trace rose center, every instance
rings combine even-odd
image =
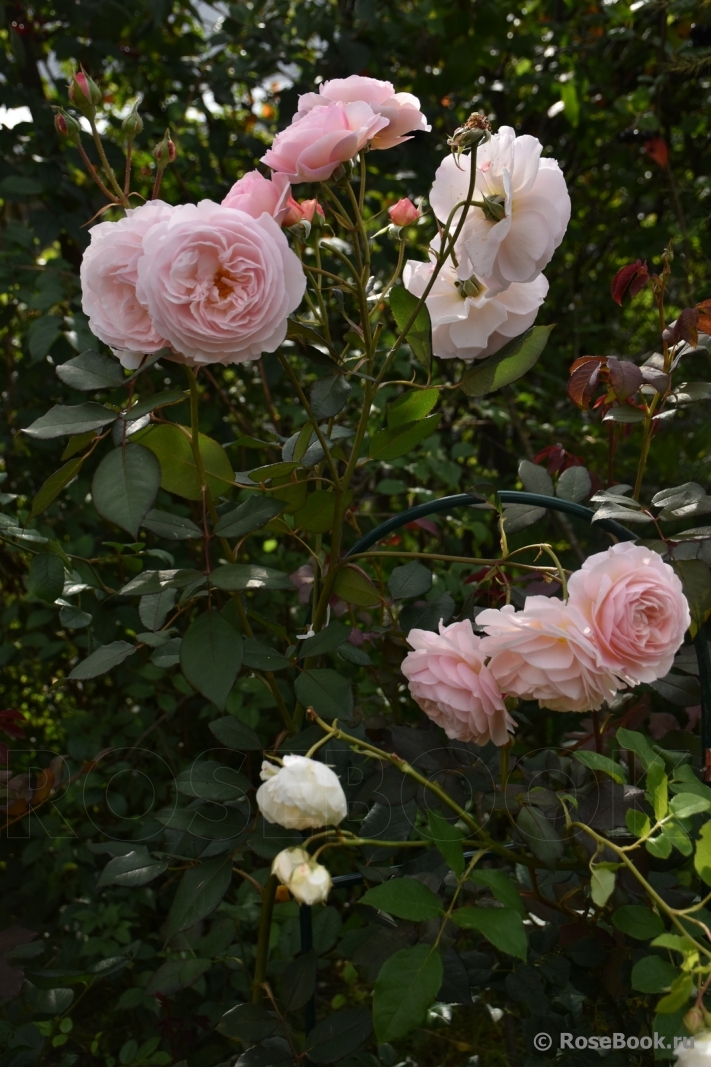
[[[235,288],[242,283],[242,279],[220,265],[213,277],[213,286],[216,291],[218,301],[224,301],[234,295]]]

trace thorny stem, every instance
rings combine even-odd
[[[77,147],[83,162],[90,176],[94,181],[103,193],[112,203],[117,204],[121,203],[120,199],[110,192],[102,180],[89,158],[85,150],[81,144],[78,144]]]
[[[90,118],[92,136],[98,152],[102,165],[109,180],[110,185],[114,189],[119,201],[126,208],[130,206],[129,200],[116,179],[114,172],[107,159],[102,140],[96,127],[95,121]]]
[[[271,873],[263,889],[260,917],[254,975],[252,987],[252,1004],[259,1004],[264,993],[263,984],[265,979],[269,948],[272,916],[278,882],[277,876]]]

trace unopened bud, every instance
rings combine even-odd
[[[154,150],[154,158],[156,159],[159,170],[163,170],[176,159],[176,148],[174,143],[170,137],[170,131],[166,130],[165,136],[159,143]]]
[[[403,198],[393,205],[388,210],[388,214],[394,226],[401,227],[413,224],[421,215],[420,210],[407,198]]]
[[[687,1030],[692,1034],[696,1034],[705,1029],[705,1025],[704,1014],[698,1006],[694,1006],[685,1014],[682,1021]]]
[[[75,74],[68,90],[69,99],[84,115],[91,118],[95,115],[96,109],[102,102],[102,94],[97,84],[82,70]]]
[[[291,228],[299,223],[303,217],[301,205],[290,195],[287,202],[287,213],[282,221],[282,225],[287,228]]]
[[[55,127],[59,135],[77,146],[80,142],[81,138],[81,128],[79,123],[74,117],[58,108],[55,112]]]
[[[132,142],[134,138],[142,132],[143,128],[143,121],[137,111],[137,102],[128,116],[124,120],[122,124],[122,129],[128,141]]]
[[[323,208],[316,199],[303,200],[299,205],[302,213],[302,218],[314,225],[320,224],[320,222],[325,220],[325,214]]]
[[[323,866],[314,860],[298,865],[293,871],[288,884],[292,896],[301,904],[312,905],[325,902],[331,889],[332,883],[329,871]]]
[[[455,130],[453,134],[446,143],[460,154],[464,149],[475,147],[491,138],[491,126],[486,116],[480,113],[472,113],[463,125]]]

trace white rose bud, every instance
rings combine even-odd
[[[313,860],[307,863],[300,863],[293,871],[288,887],[294,898],[301,904],[312,905],[325,902],[327,898],[332,885],[330,873],[325,867]]]
[[[283,767],[277,768],[266,761],[262,764],[261,775],[263,782],[256,794],[257,805],[266,821],[280,825],[288,829],[307,829],[339,824],[347,815],[347,801],[338,776],[323,763],[300,755],[286,755],[283,760]]]
[[[282,851],[275,857],[272,864],[271,873],[275,875],[283,885],[288,885],[291,877],[294,871],[299,865],[310,862],[310,854],[301,848],[290,848]]]

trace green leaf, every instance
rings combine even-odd
[[[667,813],[668,807],[668,779],[665,773],[663,764],[658,760],[649,767],[646,779],[647,796],[653,808],[657,821],[663,819]]]
[[[440,596],[427,601],[423,604],[406,604],[400,612],[398,623],[402,631],[407,633],[414,628],[437,631],[440,621],[446,624],[454,613],[455,604],[453,599],[449,593],[445,593]]]
[[[444,915],[444,910],[437,896],[420,881],[409,877],[391,879],[366,891],[361,898],[361,903],[369,905],[396,917],[418,922]]]
[[[525,490],[529,492],[552,496],[554,492],[553,480],[545,467],[527,460],[523,460],[519,463],[518,470],[519,477]]]
[[[702,825],[696,845],[694,859],[694,867],[701,878],[706,884],[711,886],[711,820]]]
[[[665,1014],[675,1012],[685,1007],[691,996],[695,993],[696,989],[694,981],[691,975],[681,973],[677,976],[671,985],[670,992],[659,1001],[656,1006],[657,1012]]]
[[[186,632],[180,650],[180,664],[185,677],[201,693],[222,711],[242,663],[243,651],[242,637],[219,615],[209,610],[195,619]]]
[[[527,957],[527,943],[525,929],[522,918],[518,911],[508,907],[492,908],[465,907],[453,911],[452,920],[459,926],[466,929],[475,929],[501,951],[525,961]]]
[[[431,323],[429,313],[424,303],[407,333],[405,340],[409,345],[416,359],[426,367],[430,365],[432,352],[431,345]],[[420,300],[402,286],[395,286],[390,293],[390,307],[398,329],[401,333],[406,327]]]
[[[586,468],[582,466],[573,466],[562,472],[559,477],[556,489],[556,495],[560,498],[575,502],[579,502],[589,497],[592,490],[592,483],[590,475]]]
[[[261,751],[264,747],[258,736],[249,726],[232,716],[228,715],[213,721],[209,723],[209,729],[220,743],[231,749],[238,751]]]
[[[80,471],[84,461],[84,457],[79,457],[68,462],[44,482],[33,501],[29,517],[31,519],[42,513],[51,505],[61,492],[74,478]]]
[[[325,533],[333,527],[337,497],[335,493],[325,490],[317,490],[308,494],[305,504],[294,515],[295,527],[315,533]]]
[[[276,671],[284,669],[290,665],[290,660],[273,648],[253,638],[245,638],[243,663],[245,667],[261,671]]]
[[[311,387],[310,402],[312,415],[316,419],[327,419],[337,414],[342,410],[351,394],[352,389],[346,377],[341,374],[336,374],[315,381]]]
[[[62,320],[55,315],[46,315],[34,320],[30,325],[27,333],[28,347],[33,363],[44,359],[61,333]]]
[[[260,483],[269,481],[273,479],[288,477],[300,466],[300,462],[288,461],[269,464],[249,471],[249,479],[256,483]]]
[[[281,571],[255,564],[228,564],[217,567],[209,576],[210,583],[217,588],[228,591],[267,589],[271,590],[282,589],[296,590],[288,575]]]
[[[706,563],[700,559],[674,561],[674,568],[681,580],[691,615],[690,632],[693,638],[700,627],[711,616],[711,573]]]
[[[559,834],[552,823],[539,811],[533,807],[523,806],[520,811],[516,820],[517,828],[527,842],[534,853],[543,863],[552,868],[563,853],[563,844]]]
[[[353,696],[350,682],[335,670],[328,668],[304,670],[295,681],[295,690],[297,698],[304,707],[313,706],[317,713],[328,718],[348,718],[353,710]]]
[[[426,417],[422,420],[394,428],[383,429],[376,433],[370,441],[369,450],[369,457],[384,462],[388,462],[406,455],[419,443],[435,431],[441,418],[441,412]]]
[[[138,432],[133,439],[140,442],[154,453],[160,464],[161,488],[189,500],[202,500],[200,480],[193,456],[189,428],[174,424],[149,427]],[[205,472],[206,485],[213,497],[219,497],[230,491],[234,484],[234,475],[230,461],[222,446],[204,434],[199,434],[199,449]]]
[[[645,770],[648,770],[655,761],[659,763],[660,757],[653,750],[648,740],[640,733],[623,728],[619,728],[616,734],[616,737],[621,747],[627,750],[632,751],[638,756]]]
[[[136,539],[142,521],[153,504],[160,485],[160,467],[154,455],[141,445],[130,443],[111,452],[103,458],[95,472],[92,484],[92,499],[97,510],[102,517],[127,531]]]
[[[108,424],[116,421],[118,414],[101,405],[92,402],[71,406],[56,405],[21,432],[30,437],[43,440],[84,433],[101,429]]]
[[[300,647],[298,654],[300,659],[306,656],[316,656],[338,649],[348,638],[352,628],[338,621],[333,621],[326,627],[311,637],[299,642]]]
[[[449,866],[457,876],[461,876],[465,868],[462,842],[463,838],[463,832],[453,825],[441,814],[433,809],[428,812],[429,835]]]
[[[616,876],[614,871],[603,867],[593,867],[591,875],[591,894],[593,902],[599,907],[604,907],[615,888]]]
[[[318,957],[315,951],[312,949],[295,959],[284,968],[281,981],[281,999],[286,1011],[296,1011],[304,1007],[315,993],[318,970]]]
[[[17,175],[9,175],[0,181],[0,195],[4,198],[35,196],[42,194],[44,187],[40,181],[30,177],[24,177]]]
[[[72,436],[67,443],[61,456],[61,460],[66,460],[73,456],[78,452],[83,450],[88,445],[94,441],[97,435],[95,431],[88,431],[88,432]]]
[[[367,608],[375,606],[381,602],[381,597],[370,579],[361,568],[353,564],[347,564],[339,571],[334,584],[334,593],[348,603]]]
[[[203,531],[189,518],[154,509],[150,509],[140,525],[157,535],[171,541],[194,539],[199,539],[204,536]]]
[[[124,384],[125,378],[121,364],[115,357],[110,357],[90,350],[84,352],[64,363],[56,366],[55,370],[57,375],[63,383],[80,391],[86,391],[117,388]]]
[[[400,599],[425,595],[432,587],[432,572],[417,561],[413,561],[404,565],[395,567],[388,580],[388,588],[391,595],[394,599]]]
[[[637,991],[649,994],[659,993],[669,988],[679,973],[676,967],[660,956],[656,955],[652,955],[641,958],[634,966],[631,973],[631,987]]]
[[[519,379],[537,363],[546,345],[554,325],[549,326],[533,326],[521,336],[510,342],[496,354],[476,363],[475,367],[466,373],[459,383],[460,388],[470,397],[479,397],[499,389]]]
[[[182,878],[168,916],[165,936],[166,941],[171,939],[175,934],[187,929],[214,912],[229,888],[232,872],[232,860],[230,855],[206,860],[199,865],[186,871]]]
[[[671,799],[670,806],[672,813],[678,818],[687,818],[695,814],[711,810],[711,800],[696,795],[691,793],[679,793]]]
[[[85,680],[103,675],[117,666],[136,651],[135,647],[127,642],[118,640],[99,647],[84,660],[75,666],[68,677],[72,680]]]
[[[260,1005],[244,1004],[239,1004],[224,1015],[217,1026],[217,1031],[229,1038],[250,1042],[258,1042],[275,1035],[281,1029],[275,1013],[268,1011]]]
[[[627,827],[633,835],[639,838],[647,835],[652,827],[648,816],[640,811],[631,808],[626,811],[625,819]]]
[[[664,932],[652,941],[652,947],[658,947],[667,948],[684,954],[695,950],[694,942],[689,937]]]
[[[213,966],[211,960],[195,958],[178,958],[166,960],[152,975],[145,988],[146,996],[154,996],[161,994],[168,996],[177,993],[180,989],[188,988]],[[146,1059],[138,1059],[132,1058],[129,1063],[154,1064],[169,1062],[152,1058]],[[139,1057],[145,1045],[136,1051]]]
[[[262,528],[269,521],[284,511],[285,504],[267,497],[254,494],[236,507],[222,514],[214,530],[216,536],[228,538],[241,538],[247,534]]]
[[[168,861],[160,861],[152,858],[145,848],[140,848],[122,855],[114,857],[102,870],[97,883],[97,889],[109,885],[116,885],[132,888],[136,888],[146,885],[164,872],[168,866]]]
[[[74,606],[63,606],[60,611],[60,622],[63,627],[67,629],[74,630],[83,628],[89,625],[93,620],[92,615]]]
[[[161,629],[169,613],[173,608],[177,594],[175,588],[167,588],[158,593],[142,596],[139,605],[139,614],[141,622],[151,631],[156,631]]]
[[[406,426],[419,421],[429,414],[435,406],[439,397],[439,391],[436,387],[427,389],[406,391],[389,406],[387,416],[387,423],[390,430]]]
[[[526,918],[528,914],[517,888],[507,873],[501,869],[475,870],[470,876],[470,880],[475,884],[482,885],[488,887],[499,902],[517,912],[522,918]]]
[[[629,936],[639,940],[648,940],[659,936],[664,930],[664,922],[658,914],[641,905],[624,905],[616,910],[612,918],[614,926]]]
[[[125,416],[125,421],[132,422],[157,409],[188,400],[188,397],[184,391],[179,389],[171,389],[155,394],[150,394],[132,406]]]
[[[30,564],[27,579],[27,588],[29,594],[52,604],[62,593],[64,586],[64,564],[56,553],[49,551],[34,556]]]
[[[214,760],[200,760],[176,776],[176,787],[181,794],[207,801],[237,802],[245,798],[251,784],[247,777],[229,766]]]
[[[351,1008],[329,1015],[314,1027],[308,1035],[306,1042],[306,1054],[309,1060],[316,1064],[329,1064],[351,1055],[370,1037],[373,1029],[370,1010],[363,1008]]]
[[[624,770],[620,764],[594,751],[580,750],[576,750],[574,754],[575,759],[584,766],[594,770],[603,772],[613,778],[613,780],[619,784],[626,784],[627,780]]]
[[[428,1009],[434,1001],[441,985],[443,970],[441,957],[429,944],[419,944],[395,953],[384,963],[377,977],[373,997],[373,1021],[377,1043],[381,1044],[402,1038],[424,1021]]]

